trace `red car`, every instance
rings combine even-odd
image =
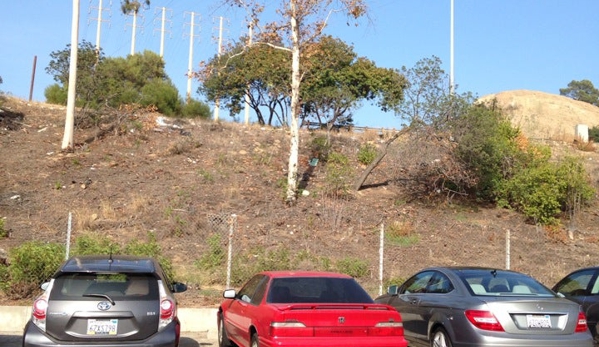
[[[233,342],[240,347],[266,347],[275,346],[298,347],[338,346],[407,347],[401,315],[391,306],[375,303],[369,295],[351,276],[329,272],[301,271],[267,271],[255,275],[237,292],[232,289],[225,290],[223,294],[225,299],[220,305],[217,316],[219,347],[231,346]]]

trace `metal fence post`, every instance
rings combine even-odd
[[[68,260],[70,251],[70,241],[71,237],[72,221],[72,212],[69,212],[68,217],[67,231],[66,244],[66,249],[65,260]]]
[[[510,268],[510,256],[511,234],[510,229],[507,229],[506,232],[506,269],[509,270]]]
[[[229,223],[228,247],[227,274],[226,287],[230,289],[231,278],[232,256],[232,246],[234,230],[236,223],[236,214],[232,214]]]

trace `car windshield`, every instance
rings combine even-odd
[[[539,296],[556,297],[555,293],[531,277],[523,274],[508,271],[479,269],[472,270],[462,270],[458,272],[462,280],[473,295],[480,296]]]
[[[276,278],[272,280],[267,298],[267,302],[272,303],[373,303],[372,299],[369,295],[354,279],[348,278],[316,277],[290,277],[286,278]]]

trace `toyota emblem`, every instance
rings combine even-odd
[[[97,308],[102,311],[106,311],[110,309],[112,306],[109,302],[103,301],[98,303]]]

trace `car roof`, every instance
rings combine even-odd
[[[333,272],[321,271],[303,271],[301,270],[297,271],[293,270],[291,271],[266,271],[260,272],[263,274],[273,278],[301,277],[316,277],[339,278],[346,278],[350,279],[354,277],[345,274]]]
[[[118,255],[88,255],[86,256],[74,256],[67,260],[59,269],[58,273],[107,272],[151,273],[155,273],[158,266],[156,262],[153,258],[149,257]]]

